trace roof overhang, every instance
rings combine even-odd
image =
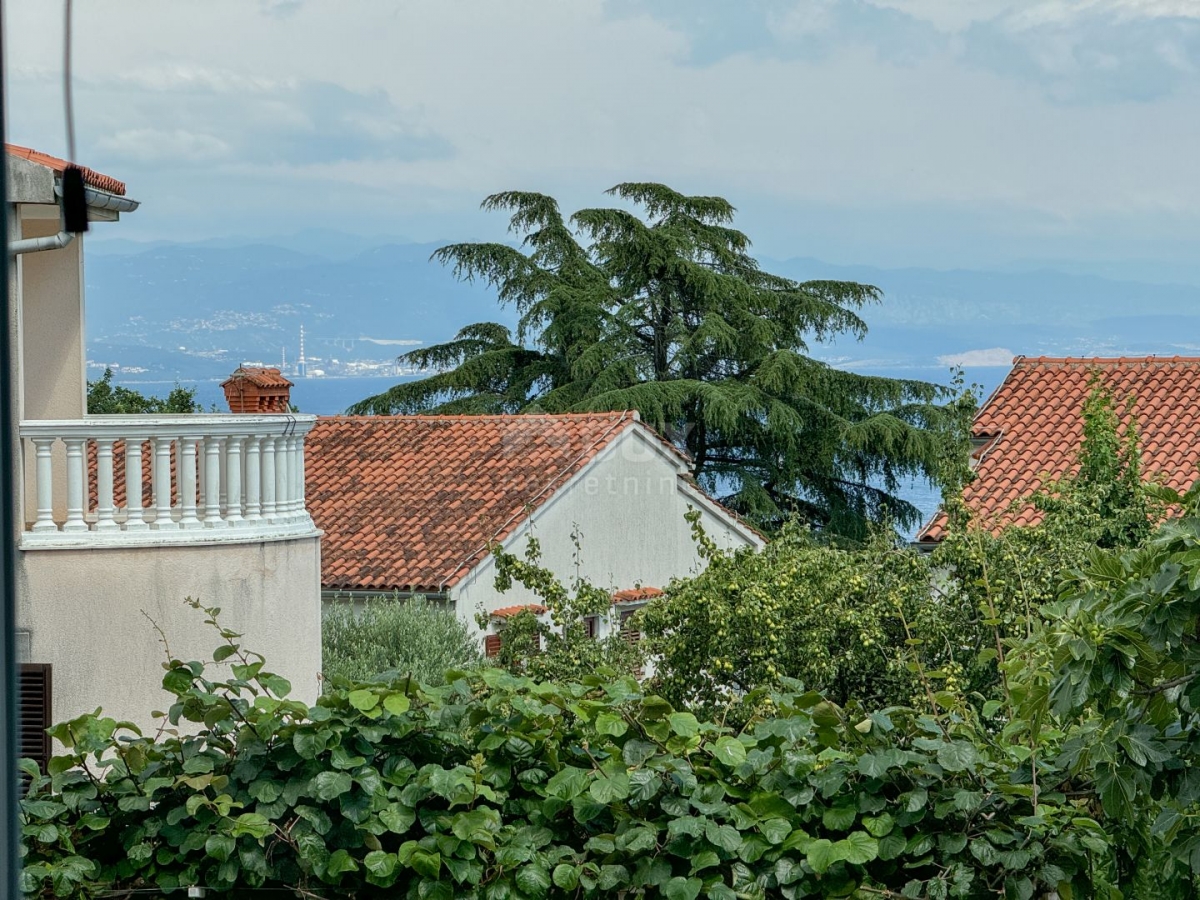
[[[5,154],[8,182],[8,199],[9,203],[59,208],[61,194],[61,176],[53,169],[23,157]],[[132,212],[140,206],[139,201],[85,184],[85,199],[87,204],[89,221],[117,221],[121,212]]]

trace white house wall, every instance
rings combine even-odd
[[[44,550],[21,552],[18,562],[18,623],[29,662],[52,664],[53,721],[61,721],[103,707],[107,715],[151,727],[150,711],[166,709],[172,697],[160,688],[166,654],[154,624],[165,632],[173,657],[184,660],[209,660],[221,640],[201,614],[183,603],[188,596],[221,608],[221,625],[243,633],[242,646],[267,656],[266,668],[291,680],[294,697],[312,703],[317,695],[321,650],[319,538],[310,538],[221,546],[176,546],[141,549]]]
[[[703,569],[686,515],[690,507],[699,509],[704,530],[721,548],[735,548],[762,543],[751,531],[718,513],[680,479],[681,463],[654,438],[646,436],[640,428],[631,428],[561,489],[504,543],[508,551],[522,556],[531,534],[540,541],[542,564],[567,583],[578,574],[596,586],[613,591],[639,586],[664,587],[673,579],[698,573]],[[494,589],[495,562],[489,557],[450,591],[459,617],[472,622],[478,611],[536,602],[538,598],[519,584],[503,594]],[[578,567],[572,532],[579,533]]]

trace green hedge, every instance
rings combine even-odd
[[[405,681],[342,685],[311,706],[282,698],[289,686],[226,633],[214,659],[232,664],[230,679],[209,681],[202,663],[172,660],[163,684],[177,698],[167,717],[182,733],[146,737],[97,714],[56,727],[54,736],[71,748],[34,779],[24,806],[24,888],[33,895],[93,897],[127,889],[207,886],[227,897],[261,897],[261,887],[302,888],[311,897],[491,898],[650,896],[674,900],[844,896],[1029,897],[1055,888],[1064,899],[1103,895],[1092,873],[1102,871],[1110,850],[1104,832],[1060,795],[1043,794],[1035,811],[1022,749],[991,742],[978,726],[950,715],[936,720],[904,710],[853,715],[792,684],[794,692],[749,697],[762,714],[739,734],[644,694],[632,679],[559,685],[538,683],[498,670],[451,674],[448,685],[429,689]]]

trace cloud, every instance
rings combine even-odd
[[[1195,80],[1200,64],[1200,4],[1167,0],[1051,0],[972,24],[964,34],[963,57],[966,62],[1035,84],[1048,96],[1062,103],[1146,102],[1172,93]]]
[[[956,367],[1011,367],[1015,355],[1009,348],[995,348],[971,350],[960,353],[937,356],[937,361],[940,365]]]
[[[443,159],[453,155],[453,144],[419,121],[421,115],[399,109],[382,89],[353,90],[327,81],[289,78],[269,79],[189,63],[143,67],[80,81],[75,88],[85,108],[89,100],[118,102],[123,110],[120,130],[103,134],[95,146],[118,161],[171,161],[185,165],[230,160],[246,163],[301,165],[347,161]]]
[[[724,0],[690,0],[685,4],[670,0],[608,0],[606,8],[615,17],[648,16],[687,36],[689,49],[688,63],[707,66],[745,52],[776,59],[822,59],[847,44],[870,46],[883,58],[901,62],[929,54],[943,42],[935,27],[899,9],[866,0],[744,0],[735,4]]]

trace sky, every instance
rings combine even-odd
[[[113,228],[112,236],[136,240],[262,236],[315,227],[423,241],[501,238],[506,222],[478,207],[488,193],[516,188],[550,193],[567,209],[606,204],[604,190],[621,181],[662,181],[683,192],[722,195],[739,207],[738,224],[767,258],[814,257],[837,263],[952,268],[1128,261],[1149,271],[1187,265],[1200,257],[1200,0],[378,0],[75,0],[75,106],[79,162],[126,181],[142,208]],[[8,0],[6,7],[8,138],[50,153],[65,154],[61,75],[62,9],[48,0]]]

